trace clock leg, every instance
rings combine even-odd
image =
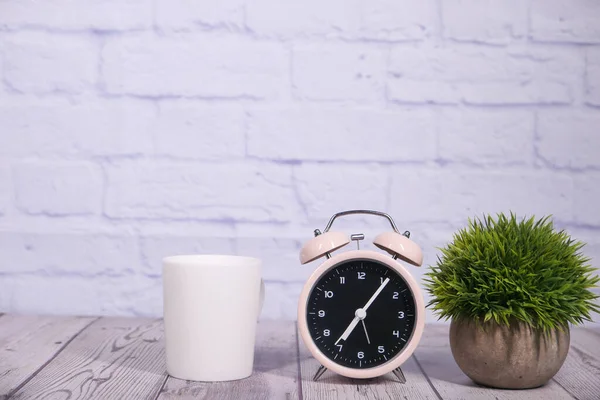
[[[327,368],[321,365],[317,371],[313,378],[313,381],[317,381],[327,370]]]
[[[404,384],[406,383],[406,379],[400,367],[394,370],[393,371],[394,375],[400,380],[400,383]]]

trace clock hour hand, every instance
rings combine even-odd
[[[368,344],[370,344],[370,340],[367,332],[366,326],[364,320],[361,320],[363,326],[367,341]]]
[[[354,318],[346,329],[341,336],[335,343],[335,346],[341,340],[347,340],[348,337],[354,329],[358,323],[366,317],[366,312],[361,308],[360,308],[355,311],[355,318]]]
[[[350,334],[354,329],[360,320],[359,316],[355,316],[355,317],[340,337],[335,343],[336,346],[338,344],[340,340],[347,340],[347,339]],[[358,309],[357,312],[358,314]]]

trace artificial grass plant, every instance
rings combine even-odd
[[[565,231],[556,231],[549,217],[518,219],[512,212],[509,217],[501,213],[495,218],[485,214],[482,219],[470,219],[467,227],[455,233],[452,241],[443,248],[437,262],[426,275],[425,285],[432,298],[428,305],[443,319],[467,318],[485,322],[491,320],[501,324],[510,325],[511,320],[520,320],[532,327],[548,331],[555,328],[562,329],[569,323],[578,324],[586,320],[591,321],[591,311],[600,312],[600,308],[594,301],[599,297],[589,290],[600,281],[599,277],[592,274],[594,269],[588,264],[590,260],[581,253],[583,243],[572,239]]]

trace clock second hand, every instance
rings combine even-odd
[[[371,297],[368,301],[363,308],[357,309],[355,313],[355,317],[340,337],[335,343],[335,346],[341,340],[346,340],[350,334],[354,329],[358,323],[360,321],[366,317],[366,311],[385,287],[390,280],[389,278],[386,278],[377,290]]]

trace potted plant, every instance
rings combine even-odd
[[[570,343],[569,324],[578,325],[585,320],[591,321],[590,312],[600,310],[595,300],[599,297],[589,290],[596,285],[600,279],[592,274],[593,269],[580,251],[584,244],[574,240],[564,231],[556,231],[548,217],[540,219],[519,219],[512,213],[508,216],[501,213],[495,219],[488,215],[480,219],[469,220],[468,227],[458,231],[451,242],[441,249],[441,255],[426,275],[425,282],[426,289],[432,296],[428,304],[442,319],[451,319],[450,344],[453,357],[462,371],[476,383],[497,388],[525,389],[543,385],[560,369],[566,357]]]

